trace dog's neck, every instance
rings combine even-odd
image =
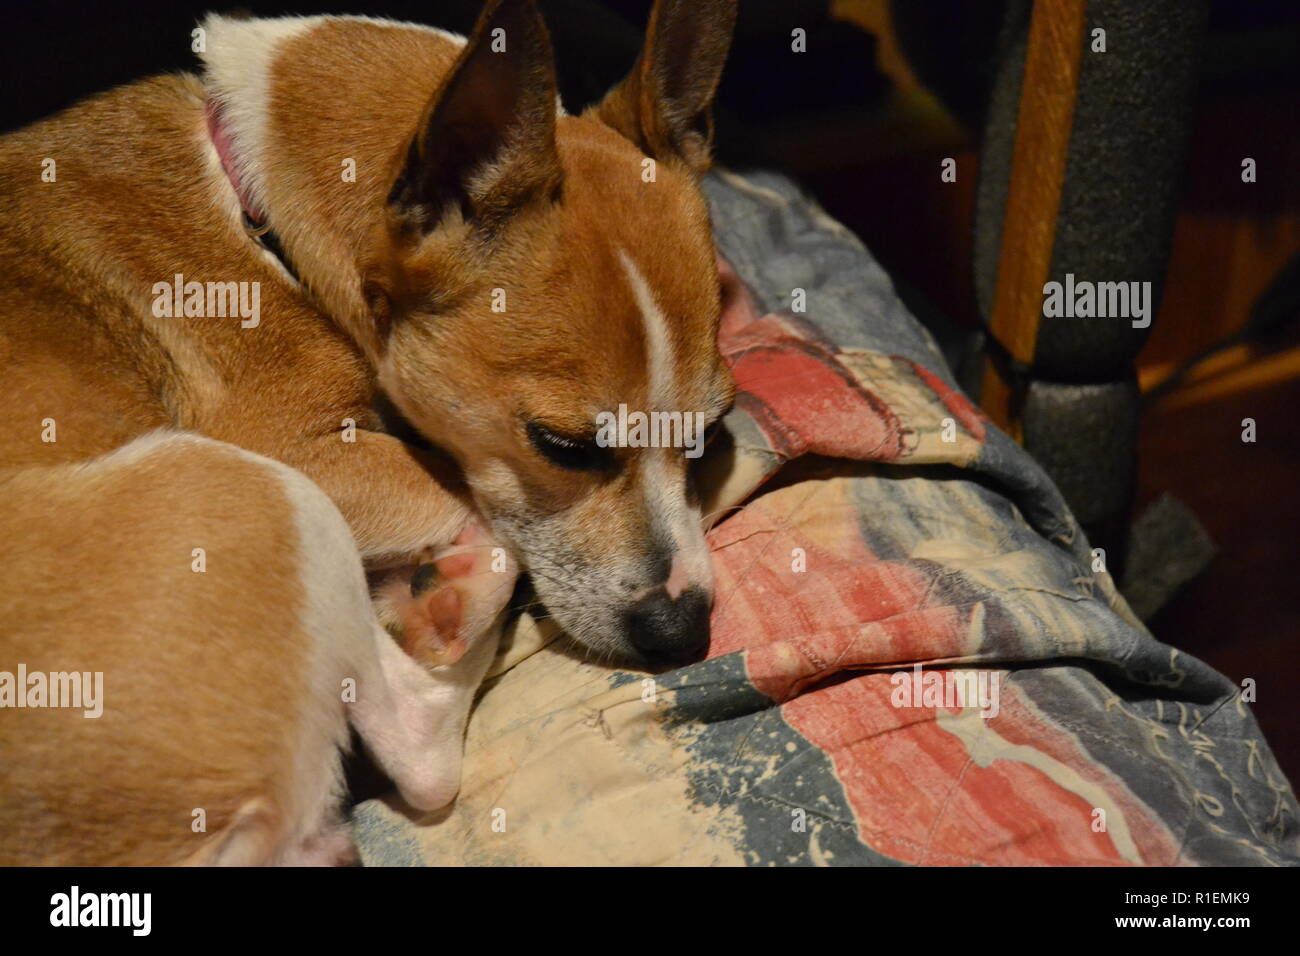
[[[255,219],[265,220],[267,145],[273,65],[277,51],[284,42],[318,25],[323,17],[256,20],[211,19],[205,24],[207,47],[203,52],[209,130],[226,172],[245,212]]]
[[[217,100],[209,98],[205,103],[205,112],[209,137],[217,154],[222,169],[239,203],[245,230],[248,236],[278,261],[290,279],[301,287],[302,281],[279,236],[272,228],[265,211],[260,207],[251,190],[241,176],[233,142],[222,115],[221,105]]]
[[[402,154],[404,140],[416,126],[428,91],[409,94],[410,107],[379,114],[340,84],[326,85],[317,78],[306,78],[300,99],[314,108],[294,110],[272,94],[273,85],[295,75],[291,41],[312,29],[328,25],[326,16],[269,20],[210,19],[204,60],[210,136],[253,237],[278,253],[320,309],[353,340],[374,366],[380,358],[381,342],[364,290],[365,250],[373,248],[395,162]],[[265,232],[282,244],[282,252],[266,241]],[[342,122],[348,123],[349,135],[338,132]],[[355,175],[344,175],[350,165]]]
[[[261,228],[266,224],[267,216],[255,197],[248,181],[241,172],[232,136],[224,117],[221,102],[214,98],[209,98],[205,103],[205,113],[209,136],[218,155],[223,171],[236,195],[248,224],[254,228]]]

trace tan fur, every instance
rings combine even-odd
[[[321,484],[345,513],[367,555],[418,544],[400,540],[418,531],[421,544],[453,535],[465,516],[400,443],[375,432],[367,368],[353,346],[263,260],[215,194],[229,188],[208,163],[202,87],[193,77],[165,77],[116,90],[0,140],[0,211],[7,226],[0,237],[7,282],[0,286],[0,354],[8,370],[0,435],[0,462],[32,464],[76,460],[111,449],[161,424],[193,429],[298,466]],[[229,321],[156,319],[151,313],[151,285],[178,272],[199,281],[260,280],[264,321],[254,330]],[[57,157],[59,183],[41,184],[37,172],[43,156]],[[362,428],[356,447],[338,440],[345,417]],[[41,443],[41,420],[56,421],[58,442]],[[371,483],[382,474],[392,493],[377,497]]]
[[[692,549],[693,586],[711,588],[697,514],[685,507],[686,465],[678,449],[618,449],[618,475],[577,474],[557,467],[528,442],[528,423],[577,432],[622,402],[650,411],[648,300],[667,326],[676,410],[722,414],[732,389],[717,352],[718,288],[706,206],[696,186],[709,146],[701,130],[729,39],[735,5],[717,0],[700,7],[697,45],[676,43],[697,13],[681,0],[657,4],[646,50],[626,83],[583,117],[558,115],[547,31],[529,0],[491,0],[468,43],[428,29],[347,17],[245,25],[209,18],[209,76],[162,76],[110,91],[0,140],[0,491],[17,506],[1,515],[0,666],[105,671],[111,708],[98,723],[64,711],[0,712],[0,760],[21,769],[23,784],[0,787],[0,862],[260,862],[329,857],[341,845],[332,820],[344,716],[335,700],[339,660],[353,660],[375,690],[351,715],[409,798],[428,806],[452,798],[466,708],[492,650],[481,641],[453,671],[428,677],[384,638],[360,588],[360,561],[389,566],[451,541],[477,508],[497,539],[518,551],[552,611],[578,639],[599,650],[624,649],[625,607],[669,576],[650,548]],[[262,322],[154,316],[152,287],[179,272],[190,282],[260,282]],[[280,236],[301,284],[243,232],[239,201],[208,132],[208,100],[229,99],[236,169]],[[484,101],[501,144],[443,198],[445,132],[475,122]],[[375,408],[380,387],[422,435],[452,459],[419,451],[385,432]],[[501,608],[514,567],[464,617],[478,631]],[[328,626],[320,580],[345,582],[344,624]],[[490,59],[485,40],[494,26],[508,29],[510,53]],[[191,573],[191,548],[204,547],[220,573]],[[190,833],[188,813],[206,808],[209,839]],[[191,434],[128,446],[158,428]],[[658,162],[654,183],[643,181],[645,150]],[[628,262],[645,281],[639,298],[627,281]],[[43,159],[56,160],[57,182],[41,181]],[[497,288],[510,302],[505,314],[489,308]],[[339,175],[344,159],[356,161],[355,183]],[[334,541],[322,559],[304,541]],[[58,440],[41,440],[52,419]]]

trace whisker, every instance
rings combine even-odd
[[[702,516],[702,521],[706,524],[705,533],[712,530],[717,524],[721,522],[722,517],[730,513],[742,510],[745,506],[742,504],[737,504],[718,509]],[[719,520],[710,520],[716,517]]]

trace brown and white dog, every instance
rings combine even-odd
[[[715,343],[720,293],[706,206],[696,183],[709,157],[709,108],[729,45],[734,3],[658,0],[634,71],[602,103],[575,117],[559,109],[549,36],[533,2],[493,0],[467,40],[421,26],[350,17],[205,21],[204,76],[163,76],[111,91],[0,140],[0,660],[0,863],[332,862],[350,846],[339,824],[340,758],[349,719],[413,806],[435,808],[455,796],[467,707],[492,655],[491,625],[509,597],[518,561],[556,622],[593,652],[654,665],[690,660],[707,646],[712,574],[682,449],[601,442],[593,422],[620,407],[718,420],[733,392]],[[103,674],[103,715],[92,720],[13,680],[20,666],[28,673]],[[405,655],[377,622],[362,565],[393,570],[376,603],[399,626]],[[398,440],[374,409],[389,402],[435,452]]]

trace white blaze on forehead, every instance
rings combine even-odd
[[[647,367],[651,408],[643,411],[671,410],[675,408],[676,380],[671,338],[665,317],[647,283],[633,261],[621,248],[619,256],[641,315],[644,329],[647,353]]]

